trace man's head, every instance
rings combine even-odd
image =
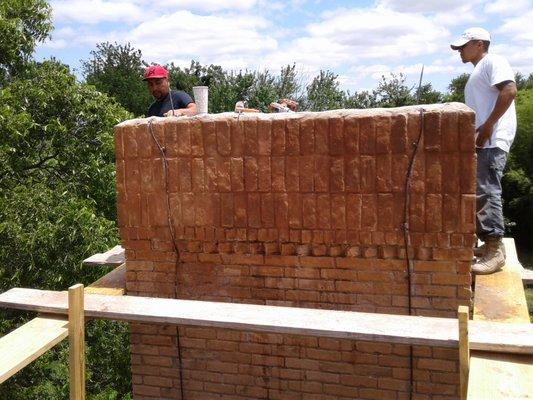
[[[147,82],[147,85],[151,95],[158,100],[162,100],[168,95],[169,91],[168,73],[166,69],[159,65],[151,65],[145,69],[143,76],[143,80]]]
[[[465,30],[461,35],[461,36],[450,45],[453,50],[459,51],[463,63],[471,62],[475,65],[488,51],[491,39],[489,32],[482,28],[475,27]]]

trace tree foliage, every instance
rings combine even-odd
[[[36,43],[44,41],[48,36],[52,29],[52,25],[50,20],[51,14],[51,9],[45,0],[2,0],[0,3],[0,87],[5,79],[11,75],[15,74],[22,70],[25,64],[30,58],[34,50]]]
[[[141,79],[144,67],[142,59],[141,51],[133,48],[129,43],[125,45],[106,42],[97,44],[96,50],[91,51],[92,58],[82,62],[82,73],[84,78],[87,83],[95,86],[97,90],[115,98],[115,100],[125,108],[137,116],[143,116],[152,101],[145,84]]]
[[[67,67],[53,60],[37,63],[26,59],[25,49],[21,56],[1,65],[10,75],[0,87],[0,263],[0,292],[16,286],[63,290],[76,282],[88,284],[104,274],[105,270],[81,268],[81,260],[94,253],[104,250],[117,243],[114,178],[113,125],[132,116],[108,96],[85,84],[78,83]],[[88,360],[87,385],[89,399],[128,398],[130,383],[126,325],[101,321],[87,326],[87,353],[100,355]],[[0,386],[0,398],[17,400],[30,399],[58,400],[68,398],[67,350],[64,344],[58,346]],[[0,336],[6,333],[33,317],[29,314],[3,309],[0,313]],[[0,3],[2,11],[22,4],[29,7],[37,2],[11,0]],[[15,30],[3,41],[16,40],[19,31]],[[19,63],[24,65],[15,73],[10,69]]]
[[[504,214],[513,224],[512,233],[517,239],[529,245],[533,245],[533,237],[531,233],[533,229],[533,89],[518,91],[516,104],[518,120],[517,133],[509,157],[503,182]]]

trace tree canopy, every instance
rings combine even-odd
[[[0,86],[5,79],[23,69],[25,64],[31,57],[37,43],[44,41],[49,35],[52,29],[51,16],[51,9],[45,0],[2,0],[0,3]]]

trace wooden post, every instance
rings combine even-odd
[[[82,284],[77,284],[68,288],[69,322],[68,326],[69,330],[69,366],[70,388],[70,400],[85,400],[85,341],[84,318],[84,288]]]
[[[469,308],[466,306],[458,306],[458,318],[459,340],[459,344],[460,386],[460,400],[467,400],[469,371],[470,355],[468,332]]]

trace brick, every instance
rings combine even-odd
[[[394,192],[404,191],[407,174],[409,158],[405,155],[393,155],[391,158],[391,190]]]
[[[329,154],[334,156],[343,155],[345,151],[344,130],[344,121],[342,117],[334,117],[329,119],[329,136],[328,140],[329,144]]]
[[[359,154],[359,119],[353,116],[345,117],[344,124],[344,149],[346,154],[353,154],[351,155]]]
[[[459,135],[458,114],[456,113],[443,113],[441,117],[441,143],[443,152],[456,152],[459,148],[459,144],[462,139]]]
[[[302,156],[299,161],[299,190],[302,192],[312,192],[314,189],[314,177],[313,177],[315,169],[315,164],[313,156]]]
[[[475,153],[466,153],[461,155],[460,164],[461,175],[460,176],[460,181],[461,193],[472,194],[476,193],[476,188],[477,184],[476,177],[477,172],[476,171],[476,157]]]
[[[362,193],[374,193],[376,185],[376,161],[375,157],[364,156],[360,158],[360,185]]]
[[[340,157],[336,157],[331,160],[330,167],[330,191],[335,192],[343,192],[345,188],[344,169],[344,159]]]
[[[445,193],[458,193],[461,187],[460,183],[460,179],[462,172],[460,169],[460,158],[459,154],[445,154],[441,155],[442,169],[443,172],[442,177],[442,191]]]
[[[391,145],[390,141],[391,131],[391,118],[387,116],[388,117],[380,117],[375,117],[375,126],[376,144],[375,146],[376,150],[376,154],[389,154],[391,151]]]
[[[257,124],[258,148],[258,155],[270,155],[272,151],[271,135],[272,125],[272,120],[258,120]]]
[[[213,157],[205,157],[204,160],[204,164],[205,190],[213,192],[213,191],[217,191],[218,178],[217,169],[217,160]],[[226,170],[221,172],[222,177],[221,181],[223,181],[226,188],[229,187],[229,165],[224,167]]]
[[[345,163],[344,172],[345,170],[345,187],[346,191],[353,192],[359,192],[360,188],[360,174],[359,170],[360,166],[359,156],[347,156],[344,161]]]
[[[426,151],[440,151],[441,141],[441,128],[440,124],[441,120],[440,118],[441,114],[440,112],[426,112],[423,119],[424,121],[424,147]]]
[[[259,193],[248,193],[247,205],[248,221],[248,226],[256,228],[261,228],[261,220],[260,211],[261,201]]]
[[[260,156],[258,159],[258,190],[262,192],[266,192],[271,191],[271,170],[270,157]]]
[[[328,192],[330,189],[329,185],[330,165],[330,158],[327,156],[316,156],[314,159],[314,192]]]
[[[243,158],[239,157],[239,158],[232,157],[230,160],[230,170],[231,190],[235,192],[236,191],[244,191],[244,163]]]
[[[289,227],[289,196],[285,193],[275,193],[274,196],[274,206],[275,226],[278,228],[285,228],[285,229]]]
[[[208,156],[216,156],[218,152],[217,146],[217,142],[216,127],[214,121],[202,121],[202,129],[204,149],[204,154]]]
[[[407,151],[407,119],[405,115],[396,115],[391,118],[391,133],[390,138],[391,150],[393,154],[405,154]]]
[[[331,227],[331,200],[329,194],[325,194],[321,195],[318,195],[316,204],[317,208],[317,226],[321,227],[322,229]]]
[[[389,231],[393,229],[393,215],[394,199],[392,194],[383,194],[379,193],[377,197],[377,209],[379,210],[378,215],[378,229],[383,232],[384,231]]]
[[[426,230],[430,232],[440,232],[442,229],[442,196],[439,194],[428,194],[426,197]],[[431,212],[428,211],[431,210]]]
[[[379,192],[390,192],[392,187],[392,168],[391,159],[390,155],[380,155],[376,157],[376,190]]]
[[[377,195],[367,194],[369,195],[362,195],[361,218],[361,226],[366,229],[373,230],[377,229]]]
[[[300,148],[300,155],[310,155],[315,154],[315,134],[314,119],[310,118],[303,118],[300,123],[300,142],[299,140]]]
[[[329,147],[329,131],[330,119],[328,118],[321,117],[314,119],[315,137],[315,154],[326,155],[330,154]]]
[[[473,194],[471,195],[461,195],[460,224],[461,232],[468,233],[474,233],[476,228],[476,217],[475,219],[476,211],[476,198]]]
[[[414,159],[411,177],[410,182],[410,187],[412,192],[422,193],[426,191],[425,182],[426,182],[425,173],[425,155],[419,152],[418,152]]]
[[[242,157],[244,153],[243,154],[244,146],[244,134],[243,121],[233,119],[229,121],[230,127],[230,135],[231,151],[231,155],[234,156]]]
[[[251,191],[258,191],[258,163],[256,157],[244,157],[244,176],[245,190],[250,192]]]
[[[295,192],[300,190],[299,181],[299,158],[294,156],[288,156],[285,160],[285,171],[286,177],[285,175],[286,190],[289,192]]]
[[[218,158],[216,161],[216,187],[217,191],[224,192],[228,192],[232,190],[231,179],[231,170],[230,159],[226,158]]]
[[[297,193],[290,193],[288,196],[288,209],[289,227],[294,228],[301,228],[303,220],[302,219],[302,204],[301,195]]]
[[[475,114],[472,112],[460,112],[458,116],[459,143],[459,147],[461,151],[471,154],[475,153]]]
[[[302,220],[304,228],[313,229],[316,227],[316,196],[312,194],[307,194],[302,196],[302,209],[306,211],[302,213]]]
[[[285,154],[286,143],[285,132],[285,127],[286,121],[282,119],[272,120],[272,135],[271,139],[272,149],[272,155],[280,156]]]
[[[282,157],[272,157],[271,163],[272,179],[272,191],[277,192],[285,191],[285,159]]]
[[[285,132],[286,136],[286,155],[300,155],[300,121],[296,119],[288,119],[286,122]]]
[[[272,193],[261,194],[261,227],[274,227],[274,201]]]
[[[441,193],[442,189],[442,185],[441,181],[444,177],[442,175],[442,169],[441,162],[439,154],[430,153],[426,156],[425,160],[426,164],[426,183],[425,185],[427,193]],[[446,176],[447,176],[450,171],[446,171]]]
[[[191,138],[191,155],[194,157],[199,157],[204,155],[204,149],[202,129],[202,125],[200,121],[196,120],[197,121],[191,121],[189,127]]]
[[[230,122],[227,120],[220,120],[215,123],[216,134],[217,150],[219,155],[226,156],[231,156],[231,139]]]
[[[244,154],[250,156],[254,156],[258,155],[258,138],[257,123],[257,119],[251,119],[246,121],[244,125]]]
[[[359,126],[359,136],[360,140],[359,142],[360,154],[367,155],[376,155],[376,141],[375,122],[372,117],[363,117],[358,120]]]
[[[205,191],[207,187],[206,187],[204,171],[204,160],[201,158],[193,158],[191,166],[192,174],[192,190],[195,192],[200,192]]]

